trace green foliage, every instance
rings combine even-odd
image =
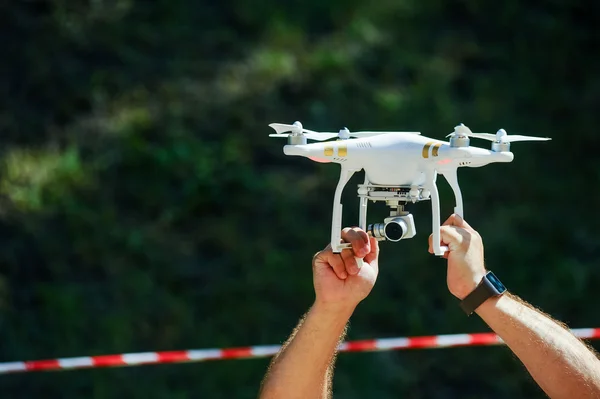
[[[460,121],[479,131],[504,128],[513,133],[551,136],[552,142],[514,144],[514,163],[460,171],[467,218],[484,236],[488,264],[512,290],[574,327],[593,327],[600,321],[594,303],[600,253],[595,207],[599,194],[596,158],[599,94],[595,4],[550,1],[527,5],[516,2],[312,1],[206,2],[180,0],[146,3],[134,0],[78,2],[56,0],[0,5],[0,31],[6,39],[0,71],[0,125],[3,135],[1,177],[0,361],[145,351],[281,343],[313,299],[310,258],[328,241],[332,196],[337,176],[337,168],[282,156],[281,143],[268,138],[268,122],[301,120],[309,128],[329,130],[340,128],[418,130],[428,136],[442,138]],[[544,397],[506,347],[340,355],[335,382],[338,397],[475,398]],[[430,224],[429,204],[418,204],[409,209],[416,215],[418,236],[408,242],[383,244],[381,276],[372,295],[359,307],[353,319],[349,339],[487,330],[480,320],[464,317],[445,287],[444,261],[430,257],[425,250]],[[1,376],[0,387],[6,398],[118,398],[255,398],[268,359]],[[355,176],[345,194],[345,223],[356,220]],[[442,187],[443,213],[451,213],[451,192]],[[373,209],[372,217],[383,216],[384,209]]]

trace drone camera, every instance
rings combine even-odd
[[[406,214],[406,215],[390,217],[385,219],[383,223],[369,224],[367,230],[368,234],[380,240],[386,240],[394,242],[397,242],[403,239],[408,239],[414,237],[416,234],[416,230],[412,214]]]

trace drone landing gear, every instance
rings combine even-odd
[[[368,190],[359,187],[359,198],[360,196],[359,205],[359,228],[366,231],[367,227],[367,213],[368,199],[366,195]],[[368,186],[369,182],[368,178],[365,176],[363,187]]]
[[[441,246],[440,221],[440,203],[439,194],[436,183],[438,171],[433,169],[426,172],[426,178],[423,186],[388,186],[374,185],[365,177],[364,184],[358,186],[358,195],[360,199],[359,210],[359,226],[362,230],[367,231],[367,209],[368,201],[384,201],[392,209],[390,218],[409,214],[404,211],[403,204],[413,203],[431,198],[432,212],[433,251],[436,256],[443,256],[448,250],[448,246]],[[343,207],[341,200],[343,189],[352,176],[357,170],[350,169],[342,167],[339,181],[335,191],[332,222],[331,239],[331,246],[334,253],[340,253],[345,249],[351,249],[351,244],[341,242],[342,214]],[[455,197],[455,205],[454,212],[463,218],[463,204],[461,192],[458,183],[457,174],[455,169],[440,172],[448,182],[452,189]],[[411,235],[403,238],[414,236],[414,230]],[[360,265],[363,260],[357,259]],[[409,216],[412,224],[412,215]]]
[[[461,218],[464,217],[463,206],[463,201],[462,196],[458,182],[457,175],[457,169],[452,170],[447,172],[442,173],[445,178],[452,189],[455,196],[455,204],[454,213],[460,216]]]
[[[432,216],[433,251],[436,256],[443,256],[448,250],[448,246],[441,246],[440,223],[441,225],[440,216],[440,210],[439,195],[436,184],[437,172],[436,170],[427,171],[425,185],[431,194]]]
[[[331,246],[334,253],[339,253],[344,249],[351,248],[351,244],[347,244],[342,243],[341,236],[342,214],[343,206],[341,202],[341,197],[344,187],[352,176],[357,171],[347,169],[342,167],[339,181],[335,191],[332,222],[331,241]]]
[[[342,215],[343,206],[341,202],[341,196],[345,186],[356,170],[352,170],[342,167],[340,177],[334,196],[334,202],[332,222],[331,241],[331,245],[333,253],[340,253],[344,249],[351,249],[352,247],[350,243],[342,243],[341,237]],[[361,258],[355,257],[359,270],[363,265],[363,259]],[[365,205],[365,221],[366,219],[366,203]]]
[[[441,246],[441,240],[440,227],[441,223],[440,216],[440,208],[439,195],[436,184],[437,172],[436,170],[431,170],[426,173],[426,187],[431,191],[432,211],[432,222],[433,244],[433,248],[435,256],[443,256],[448,250],[448,246]],[[461,217],[464,217],[462,196],[458,182],[456,168],[442,173],[452,189],[455,197],[455,203],[454,212]]]

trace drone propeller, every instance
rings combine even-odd
[[[354,132],[349,134],[351,135],[349,136],[358,138],[359,137],[367,137],[380,135],[389,134],[409,134],[418,135],[422,134],[420,132],[398,131],[358,131],[360,132]]]
[[[466,126],[462,123],[458,124],[460,125],[455,126],[454,131],[446,136],[447,138],[450,137],[456,137],[454,136],[463,137],[474,137],[474,133]]]
[[[306,138],[317,141],[322,141],[330,139],[338,136],[338,133],[321,133],[313,131],[306,129],[304,129],[301,123],[298,121],[291,125],[287,124],[275,123],[268,124],[273,129],[278,133],[274,134],[270,134],[269,137],[288,137],[291,135],[304,135]],[[284,134],[287,132],[292,132],[289,134]]]
[[[304,136],[309,139],[317,141],[324,141],[338,136],[337,132],[336,134],[331,133],[331,134],[315,132],[316,133],[304,133]],[[290,136],[290,134],[270,134],[269,137],[273,137],[286,138]]]
[[[289,124],[273,123],[268,125],[275,130],[277,134],[270,134],[269,137],[280,137],[284,138],[293,135],[299,136],[302,135],[311,140],[322,141],[334,138],[347,139],[352,137],[354,138],[367,137],[385,134],[396,134],[400,133],[409,134],[415,134],[419,136],[420,132],[402,132],[380,131],[371,131],[351,132],[345,127],[336,133],[332,132],[317,132],[309,130],[303,128],[301,122],[296,122],[290,126]],[[292,132],[288,134],[287,132]]]
[[[549,138],[539,137],[519,135],[508,135],[504,129],[500,129],[496,134],[482,133],[471,133],[471,137],[473,137],[487,140],[502,143],[507,143],[525,141],[543,141],[552,140]]]
[[[309,133],[316,133],[314,132],[303,128],[302,124],[297,121],[292,124],[272,123],[268,125],[275,130],[277,134],[282,134],[288,132],[292,132],[292,134],[299,134],[304,132]]]
[[[369,137],[378,135],[389,134],[411,134],[420,135],[420,132],[411,132],[389,131],[366,131],[350,132],[348,128],[344,127],[338,133],[334,133],[326,132],[320,134],[334,135],[334,134],[341,139],[356,138]]]
[[[508,135],[504,129],[500,129],[496,134],[484,133],[474,133],[467,127],[462,123],[456,127],[454,132],[445,137],[453,137],[458,136],[478,138],[500,143],[507,143],[523,141],[544,141],[551,140],[550,138],[546,138],[530,136],[518,135]]]

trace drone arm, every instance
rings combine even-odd
[[[440,210],[439,195],[436,184],[437,171],[433,169],[426,172],[426,176],[425,187],[430,191],[432,207],[432,225],[433,243],[434,254],[438,256],[442,256],[448,251],[448,247],[440,245],[441,241],[440,228],[441,221],[440,220]]]
[[[455,202],[456,204],[454,209],[454,213],[458,215],[462,218],[464,218],[463,201],[461,191],[458,183],[457,174],[457,169],[455,168],[443,174],[448,183],[452,189],[455,197]]]

